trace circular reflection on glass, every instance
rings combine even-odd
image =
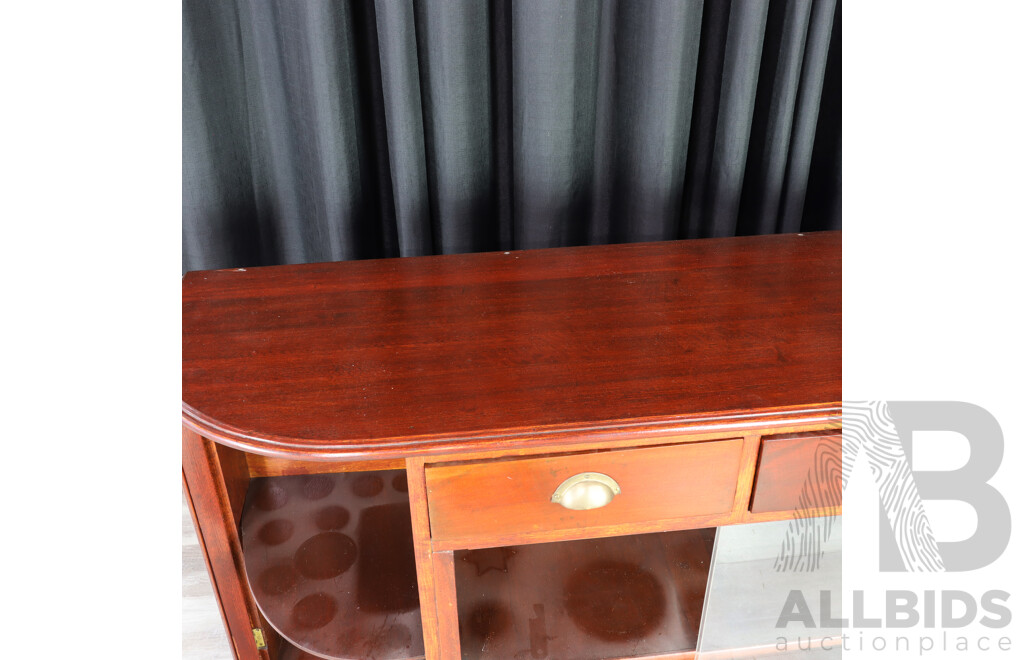
[[[351,538],[344,534],[336,532],[323,532],[312,537],[303,543],[295,553],[295,564],[298,571],[305,577],[311,579],[329,579],[340,575],[349,569],[355,561],[357,553],[357,546]]]
[[[664,618],[666,603],[663,588],[652,574],[637,565],[623,562],[605,561],[591,564],[575,571],[566,582],[564,589],[566,609],[573,622],[586,633],[598,639],[614,642],[636,640],[644,637],[656,629]]]

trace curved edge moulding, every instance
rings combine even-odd
[[[284,654],[288,660],[309,658],[403,660],[425,657],[419,605],[406,474],[401,470],[384,471],[253,478],[242,512],[241,529],[244,562],[252,593],[267,622],[295,647]]]

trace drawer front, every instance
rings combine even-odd
[[[812,432],[790,435],[768,436],[763,438],[754,490],[750,509],[752,513],[818,510],[837,514],[842,502],[842,457],[840,432]]]
[[[679,519],[728,513],[733,507],[740,464],[742,441],[738,439],[665,446],[457,465],[434,466],[426,469],[427,494],[432,538],[436,540],[513,540],[516,535]],[[569,478],[582,473],[598,473],[612,478],[622,490],[603,507],[586,510],[572,510],[550,501],[557,488]]]

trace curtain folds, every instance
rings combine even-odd
[[[366,258],[840,228],[841,221],[840,8],[836,0],[562,0],[510,2],[501,0],[183,1],[183,270]]]

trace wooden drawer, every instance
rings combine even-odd
[[[824,513],[838,513],[842,496],[842,456],[841,433],[829,431],[763,437],[750,512],[755,513],[820,510]]]
[[[426,467],[426,481],[431,533],[434,540],[499,543],[510,542],[535,534],[685,519],[729,513],[733,507],[742,445],[741,439],[532,458]],[[605,506],[588,510],[571,510],[551,501],[552,495],[565,480],[580,473],[601,473],[614,479],[622,490]]]

